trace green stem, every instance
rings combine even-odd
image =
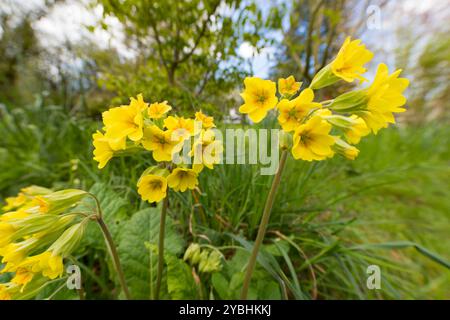
[[[158,255],[158,259],[157,278],[155,294],[155,299],[158,300],[161,286],[162,277],[164,262],[164,245],[165,233],[165,229],[167,210],[169,203],[169,197],[168,194],[164,200],[163,205],[161,211],[160,225],[159,232]]]
[[[247,267],[243,285],[241,295],[241,300],[247,300],[248,292],[253,272],[255,267],[258,254],[259,250],[264,238],[269,220],[271,211],[278,187],[279,187],[281,177],[286,161],[288,152],[285,148],[282,152],[280,161],[278,169],[276,174],[272,182],[272,186],[268,195],[259,227],[257,235],[249,261]]]
[[[96,220],[102,230],[103,234],[108,246],[110,254],[113,259],[113,263],[119,278],[119,280],[127,300],[130,300],[131,298],[128,287],[126,283],[123,271],[120,262],[117,250],[109,230],[101,217],[97,216]]]

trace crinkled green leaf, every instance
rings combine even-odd
[[[119,196],[108,185],[101,183],[95,183],[89,191],[89,192],[95,195],[99,201],[103,215],[103,219],[108,227],[116,244],[118,243],[119,231],[129,218],[129,212],[130,208],[127,201]],[[94,223],[89,223],[83,237],[82,245],[106,251],[106,247],[103,235],[99,227]],[[95,211],[95,203],[91,197],[86,197],[82,204],[75,208],[73,211],[83,211],[92,212],[93,207]]]
[[[167,286],[168,292],[171,298],[176,300],[191,299],[195,299],[197,295],[197,291],[196,290],[197,286],[195,282],[191,271],[189,267],[183,260],[179,259],[175,256],[170,254],[165,254],[165,260],[167,268]]]
[[[155,286],[157,270],[157,250],[155,249],[158,243],[159,232],[160,208],[148,208],[135,213],[130,220],[123,225],[120,233],[119,254],[124,271],[126,280],[130,290],[131,294],[134,299],[147,299],[151,298]],[[181,253],[183,246],[183,241],[174,228],[172,219],[168,216],[166,220],[165,241],[165,250],[166,254],[177,255]]]

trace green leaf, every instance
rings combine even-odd
[[[230,298],[229,293],[229,283],[228,281],[223,274],[219,273],[214,273],[211,280],[214,288],[217,292],[220,298],[220,299],[225,300]]]
[[[446,261],[445,259],[434,253],[422,246],[413,242],[405,241],[400,241],[396,242],[388,242],[384,243],[368,244],[355,246],[351,249],[389,249],[387,250],[400,249],[413,248],[426,257],[443,266],[450,269],[450,262]]]
[[[175,256],[170,254],[165,254],[165,260],[167,267],[167,286],[168,292],[171,298],[176,300],[189,299],[195,299],[197,295],[196,287],[197,287],[191,272],[190,268],[183,260],[179,259]]]
[[[130,290],[131,294],[134,299],[146,299],[151,298],[154,288],[156,280],[157,268],[157,250],[151,248],[156,248],[158,244],[160,213],[160,208],[149,208],[136,212],[131,219],[123,225],[120,234],[120,242],[118,247],[119,255],[124,271],[125,277]],[[173,222],[171,218],[167,216],[165,235],[165,250],[166,254],[177,255],[181,253],[183,246],[183,240],[176,232],[173,226]]]
[[[111,233],[113,238],[117,245],[119,233],[120,230],[129,218],[128,213],[130,209],[128,202],[119,196],[108,185],[101,183],[95,183],[89,191],[91,193],[96,196],[99,201],[104,220]],[[88,223],[81,245],[101,250],[107,250],[103,235],[99,227],[96,223]],[[93,208],[95,208],[95,203],[91,197],[86,197],[82,204],[76,207],[73,211],[83,211],[92,212]]]

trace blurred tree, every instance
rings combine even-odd
[[[95,4],[100,3],[104,9],[104,17],[116,17],[123,26],[129,48],[134,48],[135,58],[123,63],[105,67],[102,73],[101,84],[117,94],[116,103],[126,101],[129,96],[142,92],[146,98],[152,101],[168,100],[178,111],[204,108],[209,113],[223,114],[230,106],[234,105],[231,91],[241,82],[245,72],[242,66],[244,59],[238,54],[237,49],[241,43],[245,41],[255,48],[260,48],[266,43],[262,33],[264,23],[261,12],[255,1],[227,0],[195,0],[191,1],[163,0],[148,1],[144,0],[97,0]]]
[[[18,102],[20,103],[29,102],[31,97],[22,94],[25,92],[35,92],[36,88],[39,84],[42,76],[34,64],[41,51],[34,31],[31,25],[31,18],[27,16],[17,24],[11,24],[11,16],[0,13],[0,24],[2,32],[0,39],[0,101],[7,103]]]

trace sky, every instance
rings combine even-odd
[[[48,47],[56,47],[65,41],[76,42],[84,38],[93,39],[101,48],[114,47],[125,58],[132,58],[135,54],[133,50],[124,46],[120,23],[113,18],[107,18],[106,22],[110,28],[108,32],[97,27],[93,33],[88,31],[87,26],[94,25],[102,18],[102,7],[87,8],[87,0],[70,0],[65,4],[55,6],[50,14],[37,22],[35,27],[40,37],[42,44]],[[395,35],[394,31],[400,24],[411,24],[411,32],[428,32],[423,28],[429,28],[434,22],[437,26],[450,17],[450,0],[390,0],[387,6],[381,9],[378,20],[368,20],[362,37],[364,42],[384,50],[389,53],[395,45]],[[255,76],[267,77],[276,51],[276,47],[266,47],[259,53],[248,43],[244,42],[237,50],[242,57],[249,59]],[[0,10],[11,10],[12,15],[34,9],[44,5],[44,0],[1,0],[0,5]],[[429,13],[434,17],[425,23],[414,19],[419,15],[423,16],[424,13]],[[268,7],[269,0],[259,2],[263,10]],[[380,23],[373,29],[373,21]],[[381,44],[378,39],[384,39]],[[271,35],[277,37],[282,35]],[[389,57],[387,53],[384,57]]]

